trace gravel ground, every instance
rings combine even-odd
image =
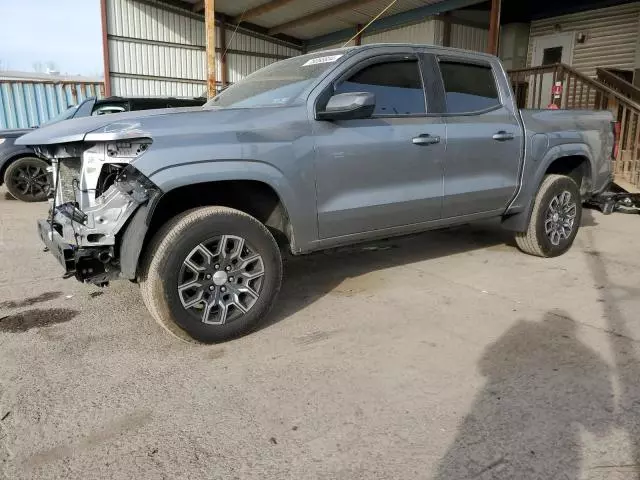
[[[492,224],[470,226],[298,258],[287,264],[280,302],[262,329],[245,338],[217,346],[191,346],[172,339],[154,322],[143,307],[136,284],[117,282],[105,290],[61,278],[59,266],[51,255],[43,252],[35,231],[35,219],[45,214],[46,205],[10,201],[0,189],[0,474],[9,479],[303,479],[639,479],[640,471],[640,216],[587,212],[574,249],[560,259],[544,260],[518,253],[507,234]]]

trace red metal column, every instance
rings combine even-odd
[[[498,51],[500,30],[501,6],[501,0],[492,0],[490,19],[489,39],[488,52],[493,55],[498,55]]]
[[[228,68],[226,55],[225,51],[227,47],[226,36],[226,25],[220,25],[220,31],[221,55],[221,84],[222,88],[226,87],[228,83]]]
[[[354,40],[354,45],[359,46],[362,44],[362,35],[361,31],[363,27],[363,25],[361,24],[357,24],[356,27],[356,31],[357,35]]]
[[[108,33],[107,16],[107,9],[106,0],[101,0],[101,13],[102,35],[103,58],[104,80],[104,96],[108,97],[111,95],[110,74],[110,59],[108,42],[107,31]]]
[[[216,95],[216,42],[215,19],[215,0],[205,0],[205,20],[206,42],[207,70],[207,85],[208,97],[211,98]]]

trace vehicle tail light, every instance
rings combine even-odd
[[[612,157],[614,160],[618,158],[619,148],[620,148],[619,144],[621,133],[621,126],[620,122],[612,122],[612,126],[614,138],[612,154]]]

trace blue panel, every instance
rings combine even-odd
[[[438,3],[425,6],[379,19],[365,30],[366,35],[406,25],[416,21],[433,15],[470,6],[475,4],[482,3],[482,0],[444,0]],[[337,43],[341,41],[346,40],[353,36],[354,32],[353,28],[349,28],[314,38],[307,41],[307,48],[310,50]]]
[[[39,125],[66,109],[70,105],[76,104],[90,96],[101,96],[101,84],[81,83],[61,83],[5,80],[0,80],[0,129],[13,128],[24,128]]]

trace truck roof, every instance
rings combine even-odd
[[[484,58],[492,60],[497,58],[496,56],[485,53],[474,51],[450,47],[444,47],[431,44],[403,43],[376,43],[358,46],[353,46],[329,49],[325,52],[353,52],[384,47],[400,46],[403,47],[426,48],[435,52],[446,53],[454,53],[477,58]],[[317,50],[314,54],[320,53]]]

